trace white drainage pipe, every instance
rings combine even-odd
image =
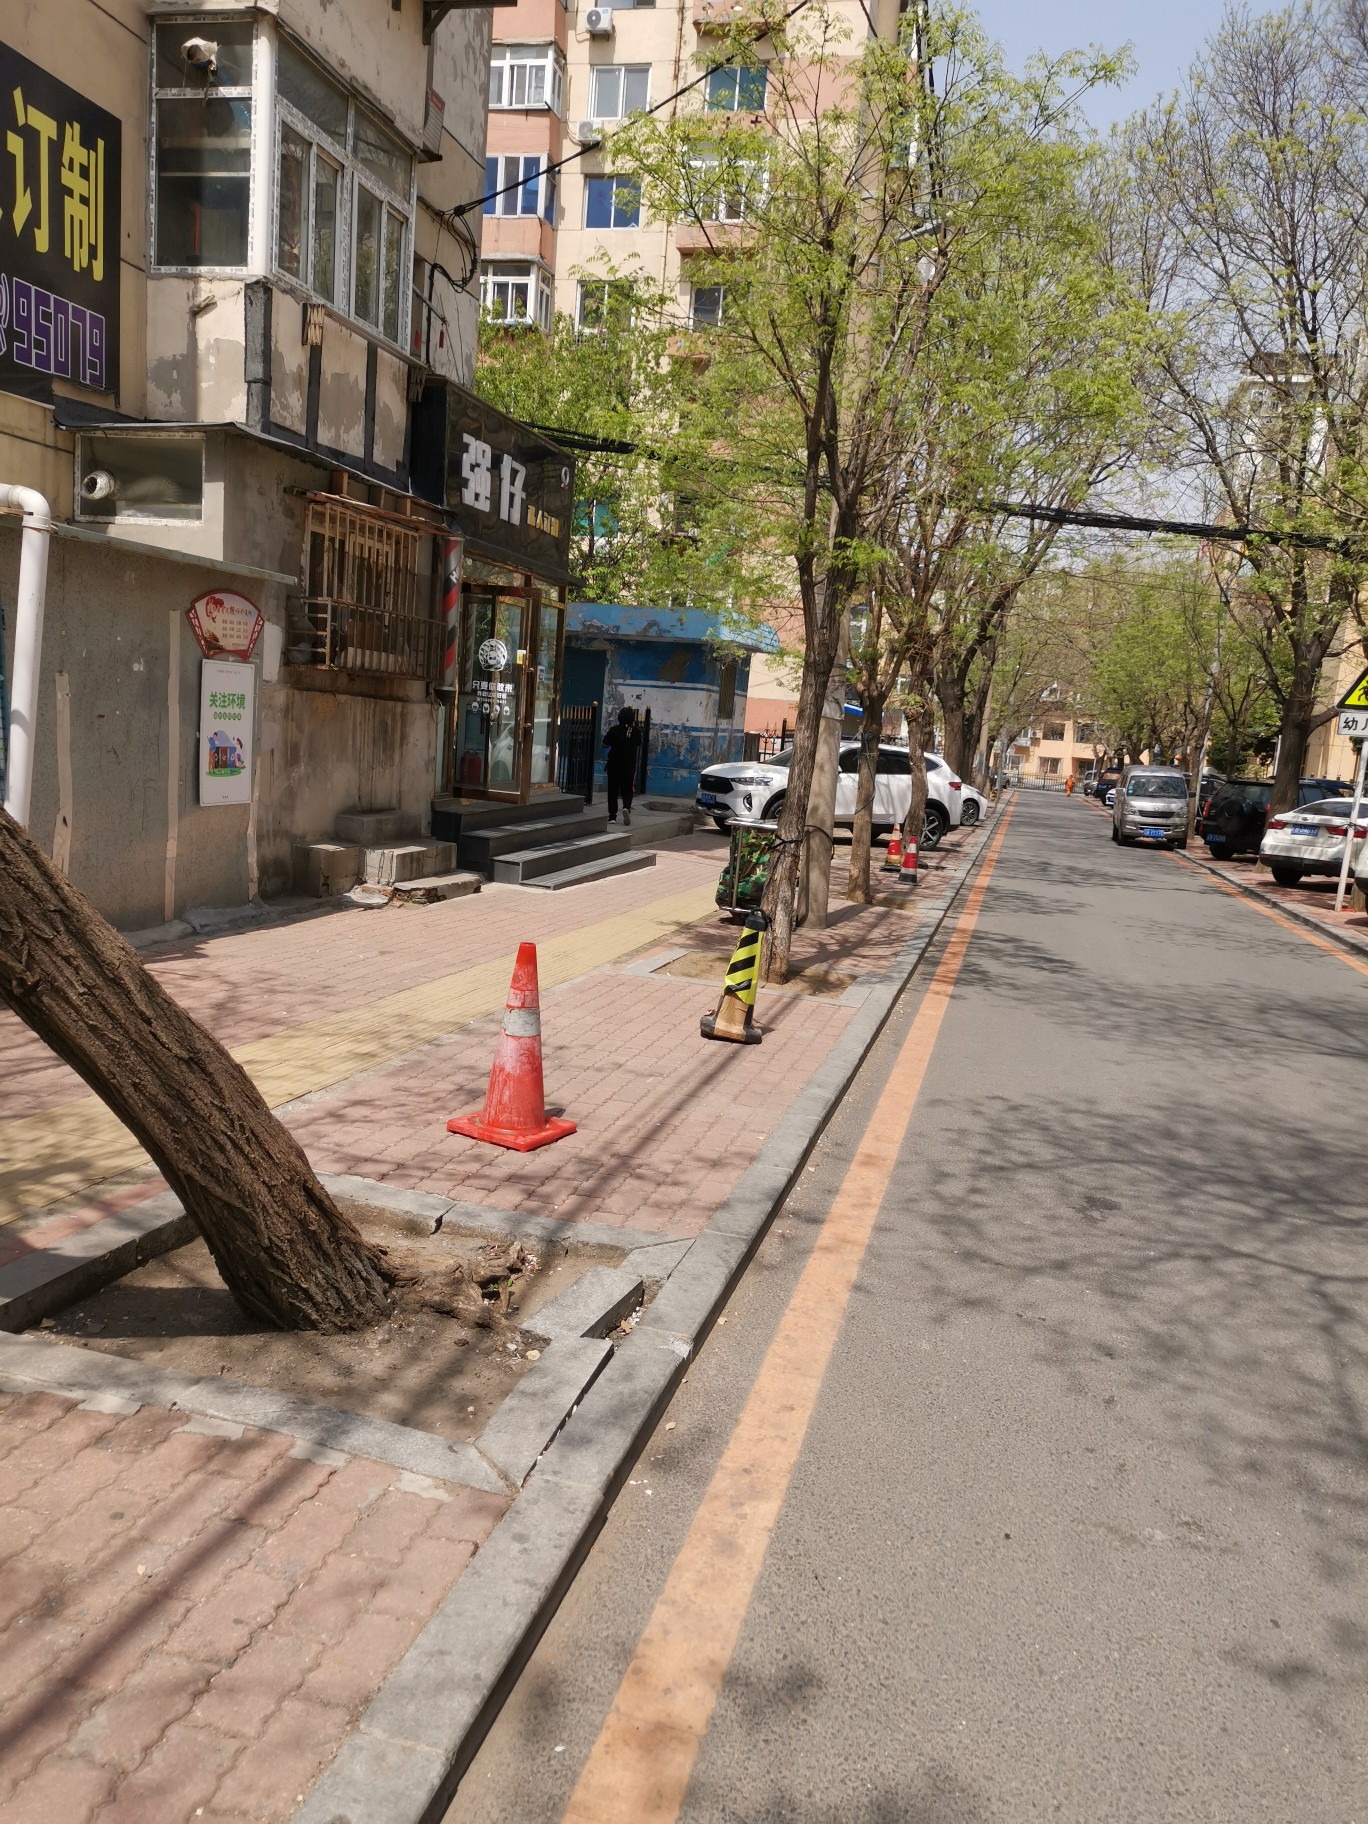
[[[39,692],[42,639],[52,515],[47,498],[31,488],[0,483],[0,508],[23,512],[23,524],[15,635],[10,731],[7,761],[5,811],[22,826],[27,826],[30,810]]]

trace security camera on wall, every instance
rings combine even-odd
[[[197,36],[184,41],[180,48],[183,58],[187,66],[200,70],[211,76],[216,74],[218,43]]]

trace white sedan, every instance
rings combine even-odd
[[[966,782],[962,782],[961,825],[966,826],[976,825],[986,815],[989,808],[989,800],[985,795]]]
[[[1274,880],[1283,886],[1295,886],[1306,874],[1339,876],[1352,808],[1352,800],[1336,798],[1318,800],[1294,810],[1281,812],[1270,819],[1260,846],[1259,861],[1269,866]],[[1351,874],[1365,863],[1365,841],[1368,837],[1368,807],[1363,807],[1354,830],[1354,853],[1351,862]]]
[[[776,820],[785,799],[792,749],[788,748],[766,761],[715,763],[701,776],[695,805],[722,829],[733,819]],[[876,766],[873,820],[875,829],[894,830],[908,811],[911,788],[911,763],[908,748],[897,744],[881,743]],[[948,830],[959,826],[961,818],[961,782],[940,755],[925,755],[928,795],[922,845],[933,850]],[[839,826],[853,823],[858,801],[859,742],[843,742],[839,752],[834,822]]]

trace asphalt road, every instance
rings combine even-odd
[[[1111,845],[1106,822],[1086,800],[1019,799],[680,1812],[688,1824],[1021,1824],[1034,1819],[1368,1824],[1368,1259],[1363,1218],[1368,977],[1234,899],[1171,856]],[[917,1008],[922,985],[905,998],[612,1512],[602,1536],[457,1793],[447,1824],[554,1824],[560,1820]]]

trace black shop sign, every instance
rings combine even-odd
[[[574,476],[573,458],[551,441],[449,382],[426,389],[415,418],[413,444],[414,488],[448,509],[471,548],[556,580],[567,579]]]
[[[0,41],[0,389],[44,400],[51,399],[54,376],[97,392],[117,391],[120,253],[121,126],[118,120]]]

